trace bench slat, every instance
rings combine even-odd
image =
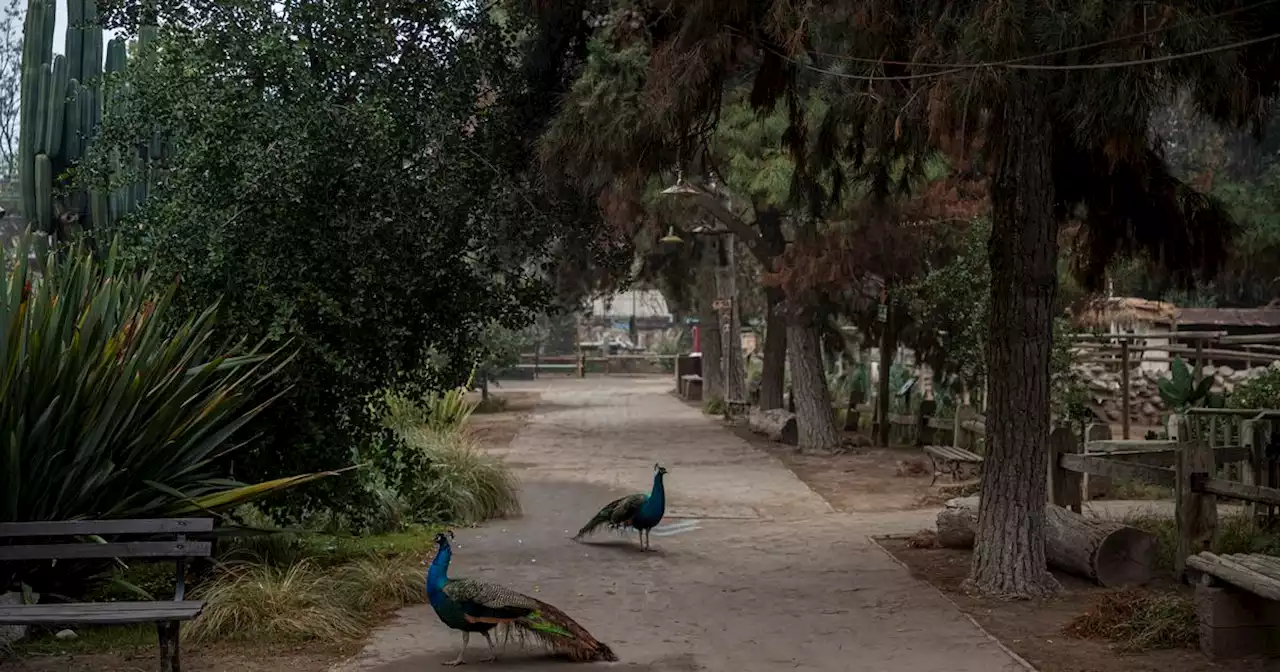
[[[130,542],[101,544],[87,543],[0,546],[0,561],[67,559],[99,559],[132,557],[136,558],[189,557],[207,557],[211,555],[211,543],[202,541],[162,541],[160,542]]]
[[[204,605],[198,601],[178,601],[162,602],[151,602],[45,604],[0,606],[0,625],[81,624],[93,624],[106,625],[191,620],[200,614]]]
[[[941,459],[961,462],[974,463],[982,463],[983,457],[966,450],[950,446],[925,446],[924,449],[927,453],[931,454]]]
[[[78,535],[183,534],[210,532],[214,529],[214,520],[210,518],[175,518],[171,519],[142,519],[17,522],[0,523],[0,538],[12,537],[69,536]]]

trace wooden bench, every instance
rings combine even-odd
[[[967,466],[980,466],[983,461],[982,457],[965,449],[952,446],[929,445],[924,447],[924,451],[931,461],[933,468],[933,478],[930,485],[935,484],[939,474],[939,461],[947,468],[946,473],[950,474],[953,481],[960,481],[960,471]]]
[[[701,401],[702,395],[703,380],[701,376],[696,374],[686,374],[681,377],[681,395],[686,399],[693,401]]]
[[[1211,659],[1224,659],[1252,656],[1280,657],[1280,557],[1257,554],[1216,555],[1209,552],[1202,552],[1187,558],[1187,568],[1199,573],[1195,596],[1201,651]]]
[[[0,563],[85,560],[123,558],[175,560],[176,565],[174,598],[167,601],[152,601],[0,605],[0,625],[95,625],[100,626],[153,623],[157,626],[160,647],[159,668],[162,672],[180,672],[179,622],[195,619],[203,610],[203,602],[185,600],[185,567],[187,558],[210,557],[210,541],[188,541],[185,535],[212,532],[212,518],[188,518],[0,523]],[[90,537],[109,539],[106,543],[95,543]]]

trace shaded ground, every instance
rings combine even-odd
[[[833,455],[816,455],[797,453],[794,447],[771,441],[750,431],[743,420],[726,428],[743,441],[774,456],[838,511],[845,513],[903,511],[930,506],[949,497],[946,478],[940,479],[937,487],[931,488],[930,466],[921,449],[902,447],[860,449],[856,452]]]
[[[302,645],[259,645],[236,643],[197,647],[187,647],[183,652],[183,670],[199,672],[317,672],[350,655],[359,645],[337,646],[314,643]],[[158,646],[127,651],[103,654],[78,654],[73,656],[50,653],[37,655],[28,653],[21,661],[0,659],[0,670],[26,672],[152,672],[158,668]]]
[[[917,581],[867,538],[869,534],[912,528],[920,520],[917,512],[838,514],[779,461],[667,394],[669,378],[569,380],[542,381],[544,402],[503,454],[518,467],[524,486],[525,517],[458,532],[452,575],[494,580],[556,604],[613,647],[622,660],[616,667],[639,670],[728,670],[750,672],[787,669],[940,672],[997,672],[1023,668],[938,594]],[[359,656],[341,669],[380,672],[431,670],[456,654],[461,637],[443,626],[428,606],[404,609],[395,624],[378,632]],[[640,555],[632,539],[605,536],[585,545],[566,539],[603,503],[623,494],[648,489],[655,461],[668,467],[669,517],[653,536],[656,553]],[[563,670],[559,662],[534,653],[513,654],[496,669]]]
[[[1072,638],[1063,634],[1063,627],[1074,618],[1088,611],[1096,597],[1106,591],[1084,580],[1055,572],[1064,589],[1063,594],[1054,600],[1035,602],[989,600],[966,595],[958,590],[969,570],[971,553],[965,550],[909,548],[903,539],[881,539],[881,545],[909,567],[912,575],[935,586],[1009,648],[1043,672],[1214,672],[1228,669],[1234,672],[1259,672],[1280,670],[1280,663],[1255,660],[1213,664],[1195,649],[1164,650],[1135,654],[1119,653],[1108,641]]]

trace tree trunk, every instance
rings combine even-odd
[[[719,298],[729,306],[721,315],[723,355],[727,355],[725,361],[725,398],[737,401],[746,401],[746,377],[744,357],[741,345],[741,335],[736,278],[736,247],[733,235],[726,235],[721,237],[717,243],[720,263],[717,267],[717,291]]]
[[[792,375],[793,391],[799,434],[799,446],[800,450],[834,451],[840,447],[840,434],[836,427],[834,408],[824,374],[818,326],[811,316],[797,317],[787,327],[787,353]]]
[[[481,384],[482,402],[486,402],[490,399],[489,383],[489,379],[487,375],[482,375],[481,380]]]
[[[876,441],[877,445],[887,447],[890,442],[892,424],[889,419],[892,391],[890,385],[890,375],[895,347],[893,336],[894,313],[891,299],[886,306],[886,322],[881,325],[879,375],[877,397],[876,403],[878,420]]]
[[[767,310],[766,329],[764,338],[759,403],[760,410],[781,409],[783,406],[783,397],[785,382],[785,372],[787,345],[786,338],[786,321],[782,306],[783,296],[780,288],[765,288]]]
[[[1046,559],[1047,565],[1094,581],[1104,587],[1143,585],[1151,581],[1156,574],[1160,543],[1155,535],[1117,522],[1086,517],[1061,507],[1048,505],[1046,509]],[[974,496],[950,501],[937,517],[938,541],[942,546],[950,548],[967,548],[973,546],[979,505]]]
[[[716,259],[713,247],[710,243],[704,243],[700,263],[696,302],[699,316],[701,355],[701,375],[703,379],[702,395],[704,400],[724,398],[724,383],[721,342],[721,333],[719,317],[713,305],[716,299],[715,266]]]
[[[1015,78],[1005,96],[997,139],[998,163],[992,187],[992,230],[988,248],[991,271],[990,315],[987,354],[990,399],[986,419],[986,454],[981,486],[982,496],[969,587],[983,594],[1019,598],[1035,598],[1055,593],[1059,586],[1045,568],[1045,518],[1050,400],[1050,359],[1053,311],[1057,291],[1055,198],[1052,177],[1052,130],[1046,104],[1048,93],[1036,75],[1010,75]]]

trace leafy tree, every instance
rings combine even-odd
[[[523,162],[518,101],[526,84],[515,67],[510,35],[476,9],[445,2],[379,3],[362,0],[298,0],[282,4],[230,0],[162,22],[154,54],[130,68],[119,114],[108,116],[87,180],[102,180],[113,154],[131,152],[137,140],[161,133],[172,145],[168,176],[154,186],[145,208],[118,228],[136,262],[154,260],[164,274],[181,278],[180,302],[195,306],[221,297],[227,325],[248,337],[294,342],[300,353],[288,373],[289,390],[259,426],[264,434],[249,457],[236,461],[237,474],[256,478],[300,470],[345,466],[369,446],[387,438],[363,410],[370,395],[390,385],[411,393],[455,386],[468,378],[490,323],[520,329],[547,300],[551,288],[540,264],[550,262],[556,222],[532,206],[518,183]],[[363,494],[347,488],[292,502],[291,510],[351,504]]]

